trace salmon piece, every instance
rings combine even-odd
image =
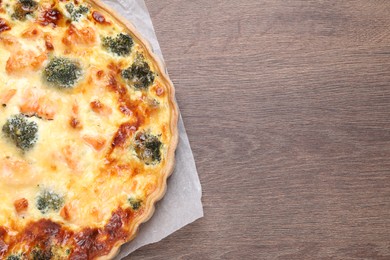
[[[39,69],[43,63],[47,58],[47,57],[46,53],[42,53],[37,55],[36,53],[30,50],[17,50],[12,52],[6,64],[6,72],[10,75],[22,72],[25,72],[30,70],[35,71]]]
[[[131,189],[133,191],[135,191],[138,185],[138,184],[137,180],[134,180],[132,184]]]
[[[19,42],[15,36],[9,35],[1,35],[0,38],[0,42],[1,44],[6,50],[11,51],[15,49],[17,49],[21,47],[20,43]]]
[[[40,51],[37,53],[31,50],[24,50],[16,37],[11,35],[2,35],[0,38],[0,42],[3,47],[10,52],[10,56],[6,63],[6,71],[9,75],[27,71],[31,70],[34,71],[38,70],[47,58],[47,53]],[[22,36],[28,38],[34,38],[39,36],[42,32],[38,28],[32,27],[22,33]]]
[[[109,107],[105,105],[98,100],[95,100],[90,103],[90,105],[91,109],[96,113],[100,114],[101,115],[107,116],[111,114],[112,113],[112,109]]]
[[[53,51],[54,49],[53,41],[52,38],[50,34],[45,34],[44,38],[45,42],[45,46],[48,51]]]
[[[104,146],[106,142],[106,140],[105,139],[101,137],[97,137],[85,135],[85,136],[82,137],[83,140],[97,151],[100,151]]]
[[[27,209],[29,205],[28,200],[24,198],[19,199],[14,201],[14,206],[17,213],[19,214],[27,210]]]
[[[60,216],[64,219],[69,221],[71,219],[70,210],[69,208],[71,207],[67,204],[61,209],[60,214]]]
[[[15,89],[11,89],[7,90],[3,93],[0,94],[0,104],[7,104],[10,100],[17,92],[17,90]]]
[[[96,34],[93,28],[89,27],[85,27],[81,29],[77,29],[74,25],[71,24],[65,33],[64,37],[63,37],[62,41],[66,46],[70,46],[74,44],[79,45],[91,45],[95,43],[96,41]]]
[[[42,118],[50,120],[54,119],[55,115],[57,111],[57,105],[56,101],[51,99],[38,91],[34,89],[27,89],[23,95],[23,100],[21,106],[20,104],[20,109],[21,113],[28,115],[35,115]]]
[[[79,113],[79,106],[77,100],[74,100],[72,107],[72,112],[75,116],[76,115]]]
[[[57,148],[59,149],[54,151],[53,151],[51,155],[52,157],[51,164],[52,162],[51,168],[55,170],[58,168],[58,164],[63,164],[66,166],[75,173],[78,173],[78,166],[79,159],[74,151],[77,148],[71,145],[66,145],[62,147]],[[61,166],[59,167],[63,167],[65,166]]]
[[[36,56],[35,55],[31,61],[31,68],[33,68],[33,70],[38,70],[46,59],[47,59],[47,54],[45,53],[41,53],[40,55]]]
[[[66,145],[66,146],[62,148],[61,152],[66,164],[67,164],[69,168],[75,171],[78,167],[77,158],[76,159],[72,148],[70,145]]]
[[[23,186],[35,180],[36,175],[34,171],[26,161],[10,157],[5,157],[0,159],[0,182],[4,185],[16,187]]]
[[[11,158],[5,158],[0,161],[1,169],[4,173],[5,171],[14,172],[27,172],[28,170],[28,163],[25,161],[20,160]]]
[[[42,31],[36,26],[38,25],[34,25],[28,28],[23,32],[22,31],[22,36],[23,38],[34,39],[42,35]]]
[[[82,127],[83,127],[79,118],[79,106],[77,100],[74,100],[72,107],[72,109],[70,118],[69,123],[72,128],[77,129],[82,129]]]

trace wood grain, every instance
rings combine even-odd
[[[180,0],[158,1],[146,0],[164,55],[172,79],[177,89],[177,97],[192,146],[203,187],[205,217],[156,244],[147,246],[133,253],[128,259],[381,259],[390,260],[390,0],[374,0],[317,1],[311,0],[239,0]]]

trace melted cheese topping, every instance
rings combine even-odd
[[[124,57],[116,55],[102,47],[102,38],[108,36],[114,37],[119,33],[129,33],[126,29],[107,13],[88,3],[89,12],[73,22],[65,7],[68,1],[62,2],[44,0],[38,1],[39,7],[23,21],[12,18],[17,1],[3,0],[0,15],[11,29],[0,32],[0,103],[0,127],[11,117],[21,113],[29,116],[28,120],[36,122],[38,126],[38,140],[31,150],[22,151],[2,132],[0,137],[0,225],[8,230],[9,237],[24,231],[25,226],[44,217],[72,230],[80,230],[86,227],[100,227],[106,225],[117,208],[131,208],[128,198],[136,198],[146,205],[148,197],[161,186],[161,175],[166,163],[166,154],[171,142],[171,131],[172,109],[166,85],[160,77],[157,65],[153,62],[143,44],[133,37],[134,45],[130,55]],[[44,80],[44,70],[53,57],[65,57],[78,62],[82,70],[82,75],[73,88],[66,89],[56,87]],[[121,76],[121,71],[132,65],[136,59],[143,56],[155,76],[153,84],[146,89],[138,89],[128,84]],[[154,164],[147,164],[138,156],[134,148],[135,136],[141,131],[158,137],[161,142],[161,161]],[[37,208],[37,198],[44,189],[55,192],[64,198],[64,203],[58,211],[53,210],[43,213]],[[46,10],[57,10],[60,14],[60,20],[45,24],[42,17]],[[28,207],[20,212],[15,206],[15,202],[21,199],[28,200]],[[126,139],[119,144],[114,143],[119,134]],[[94,11],[104,18],[104,23],[92,15]],[[127,125],[126,131],[120,132]]]

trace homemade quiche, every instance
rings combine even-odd
[[[173,168],[175,150],[178,138],[177,127],[177,109],[174,97],[174,90],[162,66],[152,53],[148,45],[140,38],[131,25],[127,24],[99,2],[78,0],[1,0],[0,15],[0,240],[0,258],[9,260],[26,259],[109,259],[115,256],[120,246],[134,237],[139,225],[150,217],[154,209],[154,204],[165,192],[166,180]]]

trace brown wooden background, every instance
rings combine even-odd
[[[129,259],[367,259],[390,260],[390,0],[347,0],[339,1],[309,0],[146,0],[165,58],[172,79],[177,89],[177,97],[192,146],[203,188],[205,217],[177,232],[157,244],[147,246],[133,253]]]

